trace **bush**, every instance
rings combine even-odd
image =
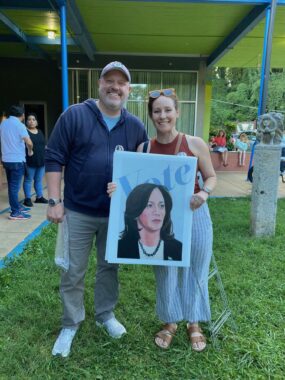
[[[226,122],[224,126],[225,132],[226,130],[227,144],[227,148],[229,151],[233,151],[234,149],[234,145],[231,141],[233,133],[235,133],[236,129],[236,124],[232,122]]]

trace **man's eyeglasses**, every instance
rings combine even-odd
[[[149,97],[152,98],[157,98],[162,95],[165,96],[170,96],[175,95],[175,89],[171,88],[167,89],[154,90],[149,92]]]

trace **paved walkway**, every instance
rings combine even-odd
[[[7,187],[5,186],[0,191],[0,269],[1,267],[1,260],[8,255],[10,257],[22,251],[26,243],[40,233],[42,226],[49,224],[46,220],[46,204],[34,204],[30,213],[32,216],[31,220],[19,221],[8,220],[8,217],[10,212],[7,191]],[[21,190],[19,197],[20,200],[25,198]],[[45,190],[44,196],[47,195]]]
[[[17,254],[21,253],[26,243],[40,233],[43,226],[47,225],[46,216],[46,205],[42,204],[34,204],[31,210],[32,219],[25,221],[12,221],[8,219],[9,211],[9,207],[6,186],[0,192],[0,269],[3,264],[3,257],[11,257]],[[251,182],[246,181],[246,174],[237,172],[217,172],[218,182],[216,189],[212,194],[213,197],[243,197],[251,195]],[[279,197],[285,197],[285,184],[282,183],[280,177],[279,193]],[[24,198],[23,193],[20,193],[20,199]]]

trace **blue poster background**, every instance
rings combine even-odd
[[[189,206],[191,197],[194,191],[197,161],[195,157],[139,153],[120,151],[114,151],[113,182],[117,183],[117,188],[112,196],[107,240],[106,257],[107,261],[113,263],[141,264],[156,265],[179,266],[190,266],[190,261],[192,218],[192,211]],[[117,257],[118,242],[120,235],[124,228],[124,216],[126,200],[128,195],[133,188],[142,183],[152,183],[164,185],[169,191],[172,197],[173,205],[171,216],[175,238],[182,242],[183,246],[182,257],[181,261],[145,259],[125,259]]]

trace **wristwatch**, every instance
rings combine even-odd
[[[213,190],[207,187],[208,186],[203,186],[202,191],[206,192],[209,196],[210,194],[212,191]]]
[[[62,201],[61,199],[49,198],[48,201],[48,205],[51,207],[53,207],[62,202]]]

